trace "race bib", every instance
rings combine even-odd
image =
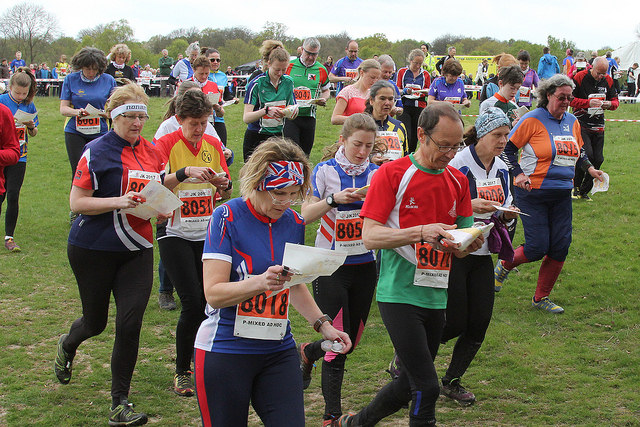
[[[311,105],[308,103],[312,100],[311,91],[308,87],[301,86],[294,89],[294,96],[297,102],[301,107],[305,107]]]
[[[20,125],[16,124],[16,132],[19,143],[21,147],[26,143],[26,134],[27,130],[25,125]]]
[[[234,327],[234,336],[253,339],[276,340],[282,340],[285,336],[287,328],[288,320],[289,289],[278,292],[271,291],[267,291],[248,299],[237,305],[235,322]],[[252,277],[248,274],[247,278]]]
[[[589,107],[587,111],[588,111],[588,114],[593,115],[599,115],[604,114],[604,110],[602,108],[598,107]],[[596,93],[594,94],[590,94],[588,97],[589,100],[593,99],[597,99],[602,101],[606,101],[606,94],[604,93]]]
[[[335,230],[335,250],[345,252],[350,255],[357,255],[369,252],[365,247],[362,238],[362,218],[359,217],[360,209],[348,211],[337,211],[336,215]]]
[[[385,157],[391,160],[395,160],[400,158],[404,156],[403,148],[401,143],[397,132],[385,131],[377,131],[377,136],[384,142],[388,149],[385,155]]]
[[[125,193],[132,191],[136,192],[140,192],[146,185],[149,181],[154,180],[159,183],[161,182],[160,173],[135,170],[128,170],[128,180],[126,189]]]
[[[580,154],[580,150],[578,144],[573,136],[554,136],[554,144],[556,152],[553,162],[554,165],[559,166],[569,166],[574,167]]]
[[[183,204],[180,211],[180,219],[182,228],[189,230],[202,230],[206,229],[210,217],[212,213],[212,189],[206,187],[205,189],[179,190],[178,195]]]
[[[345,69],[345,76],[351,78],[349,79],[355,80],[358,76],[358,70],[356,69]]]
[[[283,123],[283,118],[276,118],[270,115],[266,115],[261,118],[261,126],[265,128],[274,127],[280,127]],[[283,101],[278,101],[266,102],[264,106],[268,106],[270,110],[277,108],[282,109],[286,108],[286,101],[282,100]]]
[[[476,180],[476,184],[478,197],[489,201],[496,202],[503,204],[505,200],[505,196],[503,188],[501,182],[499,178],[494,178],[492,179]]]
[[[447,97],[445,97],[444,100],[453,104],[460,104],[461,102],[461,97],[449,96]]]
[[[412,89],[413,91],[420,90],[423,88],[419,85],[415,84],[408,84],[404,87]],[[419,93],[413,93],[409,95],[406,95],[404,96],[410,99],[417,99],[419,98],[421,94]]]
[[[520,86],[519,91],[519,102],[522,103],[529,103],[531,98],[531,88],[526,86]]]
[[[100,117],[86,118],[81,118],[76,115],[76,129],[81,133],[87,135],[91,135],[99,133],[101,128]]]
[[[451,265],[451,253],[440,252],[427,243],[423,244],[415,243],[416,267],[414,277],[414,285],[417,286],[437,288],[447,289],[449,273]]]

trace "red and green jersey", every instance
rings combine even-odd
[[[286,72],[294,81],[294,95],[299,106],[299,112],[298,116],[305,117],[315,117],[316,105],[308,103],[314,99],[319,98],[323,90],[328,90],[330,84],[327,70],[323,65],[316,61],[312,66],[308,67],[303,64],[299,57],[290,62]]]

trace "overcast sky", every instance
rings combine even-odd
[[[355,38],[384,32],[391,41],[408,38],[429,41],[447,33],[475,37],[489,36],[499,40],[518,39],[544,44],[548,35],[575,42],[579,49],[590,50],[610,46],[615,49],[636,39],[635,31],[640,21],[634,9],[627,9],[623,4],[589,0],[574,2],[551,0],[512,2],[501,0],[486,0],[446,2],[411,0],[396,1],[360,0],[333,2],[289,0],[254,0],[207,2],[155,0],[130,1],[114,0],[89,2],[56,2],[32,0],[57,16],[61,29],[65,35],[76,37],[79,30],[125,18],[134,30],[136,39],[142,41],[158,34],[167,34],[178,28],[221,28],[244,26],[259,32],[267,21],[284,23],[288,28],[288,36],[303,37],[344,32]],[[4,0],[7,9],[20,2],[13,0]],[[425,5],[437,4],[434,10],[422,11]],[[611,5],[609,16],[604,15],[607,5]],[[449,9],[442,9],[441,5],[449,5]]]

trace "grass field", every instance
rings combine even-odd
[[[441,398],[436,409],[439,423],[446,426],[640,425],[640,309],[638,279],[640,273],[638,179],[640,123],[607,123],[604,170],[612,177],[610,191],[594,195],[594,203],[574,202],[574,231],[571,252],[551,297],[567,311],[564,315],[551,315],[530,309],[539,263],[521,266],[519,274],[512,274],[496,301],[494,315],[484,345],[462,381],[479,399],[473,407],[463,408]],[[109,360],[113,338],[113,303],[106,332],[82,344],[75,358],[73,381],[65,386],[58,383],[52,371],[57,339],[81,313],[77,288],[67,260],[69,166],[64,146],[63,125],[56,99],[36,98],[41,123],[38,136],[31,140],[27,173],[21,195],[21,212],[15,237],[23,252],[14,254],[0,249],[0,383],[0,425],[104,425],[108,416],[110,380]],[[161,311],[157,306],[157,277],[142,331],[140,352],[129,399],[150,416],[150,424],[167,426],[200,425],[196,399],[178,397],[171,391],[174,366],[174,333],[179,311]],[[343,410],[359,410],[389,378],[384,371],[393,352],[375,303],[361,345],[348,360],[343,391]],[[230,147],[235,150],[237,162],[230,168],[234,179],[241,165],[242,139],[246,127],[241,120],[241,104],[226,109]],[[312,162],[319,162],[321,147],[336,140],[339,128],[329,125],[330,108],[320,110]],[[305,398],[308,425],[320,425],[324,409],[317,370]],[[143,135],[150,140],[164,111],[163,100],[151,99],[150,118]],[[292,310],[292,328],[298,341],[316,338],[306,322]],[[618,111],[606,114],[610,118],[640,119],[640,105],[623,104]],[[442,345],[436,362],[439,373],[444,374],[453,345]],[[409,424],[406,409],[382,423],[388,426]],[[307,244],[314,244],[314,224],[307,230]],[[252,414],[251,425],[259,425],[259,420]],[[478,111],[475,99],[470,114]]]

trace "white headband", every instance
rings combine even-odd
[[[126,112],[133,111],[141,111],[147,113],[147,106],[143,104],[124,104],[120,106],[111,111],[110,115],[112,119]]]

